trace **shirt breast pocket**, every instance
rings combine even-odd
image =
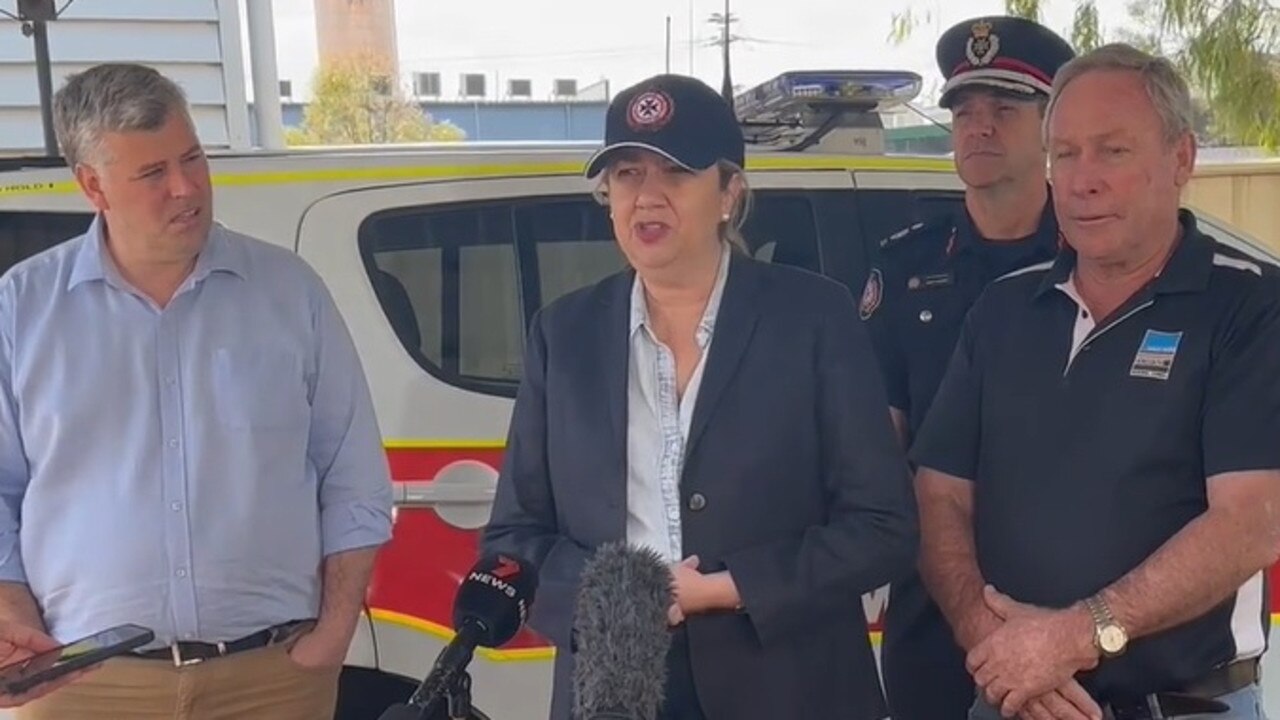
[[[214,354],[213,379],[214,405],[220,422],[231,427],[257,430],[290,428],[305,424],[308,416],[308,400],[301,359],[287,351],[257,348],[218,348]]]

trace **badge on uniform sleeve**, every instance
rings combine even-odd
[[[1183,332],[1165,332],[1148,329],[1136,354],[1130,372],[1131,377],[1166,380],[1170,377],[1171,370]]]
[[[879,268],[872,268],[862,294],[859,309],[861,319],[865,320],[869,319],[880,305],[883,297],[883,279]]]

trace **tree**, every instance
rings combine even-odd
[[[288,131],[287,142],[292,145],[309,144],[366,144],[435,141],[459,141],[465,138],[463,131],[450,123],[436,123],[417,105],[407,99],[374,61],[366,58],[354,58],[328,64],[318,68],[313,79],[311,101],[306,107],[301,127]]]
[[[1135,0],[1129,7],[1130,26],[1139,30],[1123,29],[1106,38],[1101,31],[1095,0],[1075,0],[1076,10],[1070,36],[1077,50],[1083,52],[1110,41],[1122,41],[1171,59],[1178,65],[1211,117],[1211,132],[1237,144],[1262,146],[1274,151],[1280,148],[1280,7],[1272,0]],[[1039,21],[1043,6],[1051,0],[1005,0],[1006,12]],[[891,37],[898,41],[906,38],[921,21],[910,8],[894,18]]]

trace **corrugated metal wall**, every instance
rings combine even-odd
[[[200,136],[209,146],[241,148],[249,147],[249,125],[246,103],[239,9],[236,0],[75,0],[60,19],[48,25],[53,82],[55,92],[67,75],[104,61],[131,61],[149,64],[179,82],[189,95]],[[0,151],[43,151],[43,140],[33,42],[22,35],[19,23],[0,16]],[[12,12],[15,3],[0,1],[0,6]]]

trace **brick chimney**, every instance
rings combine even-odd
[[[363,55],[383,66],[390,78],[399,78],[394,5],[394,0],[314,0],[319,60],[322,65]]]

